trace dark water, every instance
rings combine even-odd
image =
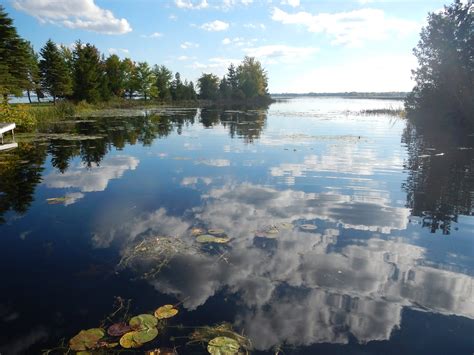
[[[183,109],[121,113],[122,117],[94,118],[82,123],[56,123],[42,139],[24,139],[17,150],[0,153],[0,345],[1,354],[35,354],[66,342],[80,330],[95,327],[112,311],[115,298],[131,299],[131,314],[148,313],[164,303],[180,303],[180,313],[148,348],[176,345],[180,354],[206,354],[205,345],[186,345],[193,327],[228,322],[251,340],[256,353],[274,354],[278,346],[284,354],[470,354],[474,353],[474,216],[474,151],[468,146],[427,139],[402,120],[387,116],[360,116],[354,111],[402,105],[395,101],[328,99],[297,99],[271,105],[268,111],[230,112]],[[164,257],[142,254],[122,262],[140,242],[153,240],[158,236],[168,236],[174,248],[159,271],[155,269]],[[199,244],[191,233],[192,227],[223,229],[231,239],[228,244]],[[66,132],[81,136],[81,141],[61,134]],[[61,197],[52,205],[47,199]],[[277,228],[278,234],[267,233]]]

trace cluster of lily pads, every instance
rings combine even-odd
[[[255,237],[259,238],[276,239],[279,233],[284,230],[292,230],[295,226],[293,223],[286,222],[282,222],[275,225],[271,225],[267,226],[255,231]],[[301,231],[310,232],[316,230],[317,226],[313,224],[300,224],[296,226],[301,230]]]
[[[160,330],[164,329],[166,320],[173,317],[178,314],[178,309],[173,305],[168,304],[158,308],[153,314],[142,314],[132,317],[128,323],[124,322],[120,322],[110,325],[107,329],[101,328],[94,328],[82,330],[69,341],[69,350],[76,352],[77,355],[86,355],[98,352],[103,353],[110,349],[122,350],[139,348],[145,344],[152,341],[157,337]],[[248,354],[252,348],[250,340],[244,336],[237,333],[233,330],[231,325],[227,323],[223,323],[218,325],[212,326],[197,327],[189,336],[190,342],[187,344],[200,343],[206,346],[208,353],[212,355],[237,355]],[[146,355],[177,355],[177,349],[163,348],[146,351]]]
[[[122,322],[115,323],[109,326],[106,330],[102,328],[95,328],[82,330],[69,341],[69,346],[70,350],[76,351],[78,355],[84,355],[91,354],[91,352],[100,349],[108,349],[120,346],[125,349],[138,348],[156,338],[160,329],[164,328],[163,320],[174,317],[178,313],[178,309],[174,306],[169,304],[160,307],[152,314],[141,314],[131,318],[128,323]]]
[[[191,235],[195,237],[196,242],[201,243],[212,243],[225,244],[231,241],[231,238],[227,235],[223,229],[205,229],[200,227],[196,227],[191,229]]]

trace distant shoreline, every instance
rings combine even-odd
[[[398,100],[403,100],[407,98],[408,92],[347,92],[325,93],[273,93],[269,95],[275,100],[282,99],[286,99],[302,97],[336,97],[340,98],[363,99]]]

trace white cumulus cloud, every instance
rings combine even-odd
[[[229,28],[229,24],[225,22],[219,20],[215,20],[215,21],[204,23],[200,28],[207,31],[215,32],[220,31],[224,31],[228,29]]]
[[[361,46],[366,40],[385,40],[391,35],[405,35],[414,32],[418,32],[421,25],[413,21],[386,16],[383,10],[375,9],[363,9],[346,12],[332,13],[323,13],[313,14],[303,11],[295,13],[289,13],[275,7],[272,14],[272,19],[277,22],[288,25],[300,25],[305,27],[309,32],[316,33],[323,33],[332,38],[332,44],[351,46]]]
[[[183,42],[180,46],[182,49],[197,48],[199,47],[199,44],[187,41],[185,42]]]
[[[189,9],[196,10],[203,9],[208,7],[208,3],[207,0],[201,0],[197,1],[189,0],[175,0],[175,4],[178,8],[185,9]]]
[[[17,9],[23,11],[37,18],[44,23],[51,23],[74,29],[80,29],[107,34],[124,34],[133,30],[125,18],[116,18],[113,13],[109,10],[101,8],[95,4],[94,0],[70,0],[66,1],[56,0],[13,0],[13,6]]]
[[[298,7],[300,4],[300,0],[282,0],[280,4],[287,5],[294,7]]]
[[[129,54],[129,50],[124,48],[109,48],[108,50],[109,54],[123,54],[127,55]]]

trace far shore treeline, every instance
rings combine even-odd
[[[30,43],[19,36],[12,20],[0,4],[0,98],[3,110],[0,114],[0,119],[7,114],[21,116],[22,112],[17,112],[8,105],[8,96],[22,96],[25,91],[31,104],[33,95],[39,100],[46,98],[56,104],[57,99],[77,104],[96,105],[119,100],[140,98],[145,101],[152,99],[156,102],[177,102],[201,100],[216,103],[227,103],[268,104],[271,100],[268,91],[268,80],[266,72],[259,61],[251,57],[245,57],[239,65],[230,64],[226,75],[221,79],[212,73],[203,73],[196,84],[181,77],[179,72],[174,73],[164,65],[151,65],[146,62],[136,62],[129,58],[121,60],[115,53],[105,57],[93,44],[77,41],[72,48],[56,44],[50,38],[37,53]]]

